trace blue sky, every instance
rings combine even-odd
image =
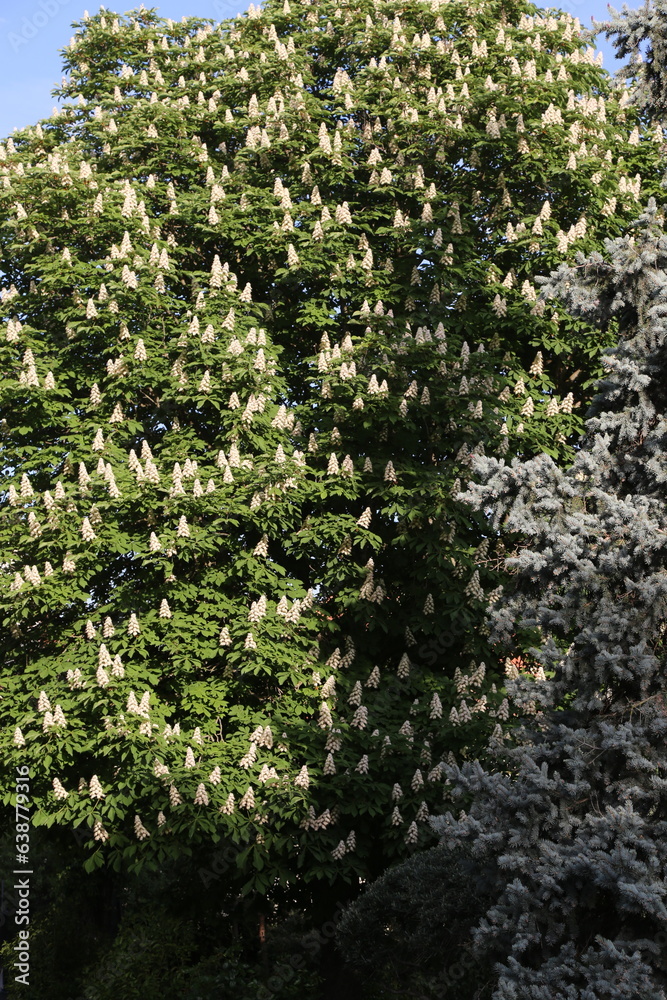
[[[52,88],[59,84],[62,70],[59,50],[67,45],[72,34],[71,23],[82,18],[87,2],[92,13],[98,9],[94,0],[0,0],[0,136],[7,136],[16,128],[22,128],[50,115],[55,102],[51,95]],[[161,16],[180,20],[182,16],[195,16],[220,20],[247,9],[250,0],[166,0],[156,5]],[[591,15],[600,21],[608,17],[605,0],[563,0],[561,7],[579,18],[583,26],[590,26]],[[613,50],[601,35],[596,49],[604,51],[604,66],[612,72],[614,68]],[[639,0],[629,6],[640,6]]]

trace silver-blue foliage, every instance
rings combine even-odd
[[[474,509],[492,511],[493,524],[523,537],[523,548],[513,559],[517,588],[491,611],[493,639],[510,654],[517,623],[534,627],[541,639],[532,652],[547,674],[546,682],[525,676],[509,684],[518,703],[538,702],[542,711],[529,716],[513,749],[498,749],[498,769],[492,774],[477,763],[447,769],[456,794],[472,801],[468,815],[439,817],[432,822],[450,847],[469,842],[480,857],[498,857],[504,876],[495,902],[473,932],[477,949],[499,960],[495,1000],[665,1000],[667,989],[667,421],[667,240],[656,204],[650,204],[627,238],[607,242],[607,252],[561,268],[544,283],[543,295],[559,297],[573,314],[585,315],[599,327],[618,323],[619,345],[606,355],[607,374],[590,409],[581,448],[572,467],[563,471],[546,455],[523,463],[477,458],[477,480],[462,496]]]
[[[595,31],[605,30],[606,36],[613,38],[617,58],[630,58],[616,75],[633,83],[632,100],[642,108],[648,108],[652,116],[664,121],[667,117],[667,3],[647,0],[641,8],[629,9],[625,4],[620,12],[609,5],[610,20],[606,22],[593,21]]]

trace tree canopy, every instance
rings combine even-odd
[[[660,194],[662,131],[647,125],[582,44],[576,18],[521,3],[269,2],[230,22],[166,21],[144,8],[122,16],[103,11],[81,23],[66,51],[61,110],[0,145],[0,269],[4,275],[0,446],[5,474],[0,526],[3,566],[2,750],[6,760],[32,766],[36,824],[87,830],[87,866],[136,866],[216,842],[238,844],[235,876],[244,891],[269,892],[276,882],[367,877],[434,838],[427,819],[443,803],[442,760],[468,760],[501,735],[512,710],[484,619],[490,592],[513,583],[502,563],[520,535],[457,499],[475,455],[571,457],[604,349],[615,340],[616,314],[597,326],[538,299],[536,278],[621,232],[645,194]],[[3,801],[12,802],[9,769],[3,779]]]

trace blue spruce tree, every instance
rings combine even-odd
[[[664,121],[667,117],[667,6],[663,3],[652,3],[648,0],[642,8],[630,10],[625,5],[620,13],[609,5],[611,19],[606,22],[594,22],[594,32],[604,30],[607,37],[613,39],[617,58],[628,58],[626,62],[616,75],[621,80],[631,81],[632,87],[631,103],[650,114],[651,118]]]
[[[517,625],[536,630],[535,669],[520,672],[510,662],[508,686],[515,702],[525,705],[526,722],[515,745],[502,752],[494,774],[475,763],[447,769],[455,794],[471,802],[468,814],[448,814],[433,821],[449,849],[470,842],[475,856],[497,858],[501,874],[496,899],[472,933],[478,950],[500,959],[493,1000],[662,1000],[667,994],[667,920],[665,870],[667,863],[667,718],[665,667],[667,516],[667,242],[655,203],[651,203],[629,235],[607,243],[608,254],[579,259],[576,268],[563,267],[545,282],[544,295],[559,295],[572,313],[587,317],[602,329],[617,323],[619,342],[606,356],[607,376],[601,381],[574,465],[564,472],[546,455],[522,463],[477,459],[478,480],[465,495],[475,509],[487,511],[493,531],[501,525],[523,539],[519,553],[509,561],[515,570],[516,589],[492,611],[494,640],[510,654]]]

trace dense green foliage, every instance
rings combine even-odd
[[[236,847],[227,879],[238,890],[272,896],[279,885],[370,878],[434,837],[426,819],[443,804],[442,763],[481,753],[510,717],[502,667],[484,629],[488,592],[511,582],[502,555],[517,544],[517,532],[489,532],[487,517],[456,500],[475,454],[570,456],[604,348],[614,341],[615,319],[599,329],[536,300],[535,277],[620,232],[643,192],[659,193],[662,131],[648,131],[581,42],[575,19],[518,3],[270,3],[219,26],[193,19],[174,24],[146,10],[87,18],[66,50],[62,110],[0,146],[0,269],[4,275],[0,444],[5,478],[0,517],[2,636],[2,801],[13,804],[13,764],[30,764],[35,825],[85,830],[86,868],[138,869],[224,844]]]
[[[447,996],[451,1000],[481,1000],[489,996],[495,978],[491,960],[481,961],[472,948],[471,931],[491,903],[500,878],[495,860],[480,864],[467,847],[453,851],[440,846],[416,855],[385,873],[345,912],[338,926],[337,940],[342,953],[362,984],[364,995],[381,997],[402,996],[417,1000]]]
[[[79,839],[66,832],[56,840],[48,830],[33,830],[32,851],[39,862],[30,881],[30,986],[11,985],[10,998],[25,996],[33,1000],[111,1000],[119,997],[155,1000],[171,994],[186,1000],[284,1000],[321,997],[322,972],[326,972],[335,932],[333,921],[307,922],[290,917],[289,905],[282,909],[280,928],[271,928],[263,955],[257,945],[257,906],[230,890],[226,877],[232,857],[222,849],[203,859],[176,858],[156,872],[146,869],[129,877],[102,868],[82,877],[80,858],[73,849]],[[0,950],[0,967],[5,966],[5,983],[12,984],[15,955],[12,928]],[[15,850],[12,830],[0,843],[0,866],[3,873],[11,871]],[[10,893],[5,882],[5,905]]]

